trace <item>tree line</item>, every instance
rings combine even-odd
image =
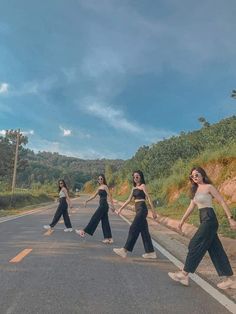
[[[69,184],[72,189],[81,189],[85,182],[90,181],[100,173],[105,173],[110,186],[118,186],[125,180],[130,179],[130,173],[136,169],[141,169],[145,174],[146,179],[150,182],[168,177],[171,173],[174,166],[180,161],[186,162],[195,158],[208,150],[222,149],[222,147],[228,147],[232,145],[236,145],[236,115],[211,125],[202,117],[198,119],[202,126],[199,130],[188,132],[182,132],[178,135],[158,142],[148,146],[141,146],[131,159],[124,161],[119,159],[115,160],[98,159],[96,160],[85,160],[73,157],[64,156],[57,153],[41,152],[36,153],[33,151],[24,147],[28,143],[28,138],[24,136],[20,137],[19,156],[17,178],[17,186],[23,188],[28,188],[54,183],[60,178],[64,178]],[[0,183],[2,188],[6,188],[10,186],[12,175],[15,150],[15,137],[14,132],[7,132],[5,136],[0,136]]]
[[[104,159],[90,160],[84,160],[79,158],[63,156],[57,153],[41,152],[36,153],[29,149],[25,148],[25,146],[28,142],[28,138],[22,135],[20,138],[19,149],[19,154],[17,172],[17,178],[16,182],[18,188],[26,188],[39,187],[44,185],[55,184],[55,181],[61,178],[65,179],[69,186],[73,189],[81,189],[84,183],[90,180],[100,173],[104,173],[106,167],[112,167],[113,171],[116,171],[121,168],[124,162],[123,160],[108,160]],[[11,130],[6,132],[5,136],[0,136],[0,186],[1,190],[6,190],[10,188],[12,178],[16,144],[16,131]]]

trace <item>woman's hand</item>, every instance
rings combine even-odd
[[[230,228],[233,230],[236,230],[236,221],[232,219],[229,219]]]
[[[152,211],[152,215],[154,220],[157,219],[157,215],[155,211]]]
[[[182,220],[178,225],[178,230],[182,232],[182,228],[184,223]]]
[[[115,209],[113,203],[110,207],[111,211],[114,212],[115,212]]]
[[[118,208],[120,209],[116,210],[117,215],[120,215],[122,210],[122,208]]]
[[[87,199],[84,203],[84,207],[86,208],[88,200],[87,202]]]

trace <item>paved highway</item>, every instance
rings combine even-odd
[[[110,213],[110,218],[114,241],[113,245],[106,245],[102,243],[102,232],[100,226],[93,237],[87,236],[84,240],[74,233],[63,233],[64,224],[59,222],[53,233],[46,233],[42,226],[49,223],[55,211],[56,204],[52,204],[52,208],[39,211],[26,216],[0,223],[0,314],[66,314],[86,313],[109,314],[127,313],[144,314],[154,313],[169,314],[225,314],[230,312],[226,309],[193,282],[190,287],[184,287],[170,280],[166,273],[177,268],[158,251],[158,260],[144,260],[141,256],[143,252],[143,246],[140,237],[133,253],[126,259],[121,258],[113,253],[112,248],[122,246],[126,239],[129,227],[127,223],[114,214]],[[73,204],[80,209],[71,211],[72,226],[77,228],[85,226],[97,206],[96,200],[88,204],[88,208],[83,208],[83,196]]]

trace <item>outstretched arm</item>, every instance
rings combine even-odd
[[[112,197],[112,196],[108,187],[106,185],[105,189],[108,195],[108,197],[110,201],[111,206],[111,210],[114,212],[115,211],[114,207],[114,203]]]
[[[94,199],[98,194],[98,189],[90,198],[85,201],[85,208],[87,204],[87,202],[88,202]]]
[[[228,219],[230,226],[232,229],[236,230],[236,222],[233,218],[232,214],[228,206],[221,195],[218,191],[214,186],[210,185],[210,189],[209,190],[212,196],[220,203],[224,210]]]
[[[68,193],[67,189],[64,187],[63,186],[62,190],[65,194],[66,200],[70,208],[72,208],[72,204],[69,196]]]
[[[131,202],[133,195],[133,188],[129,196],[129,197],[125,203],[118,209],[120,210],[117,210],[117,214],[119,215],[124,208]]]
[[[153,219],[156,219],[157,217],[157,215],[154,208],[153,203],[146,188],[146,186],[147,185],[143,184],[143,190],[145,194],[150,205],[152,211]]]
[[[178,227],[179,229],[180,230],[181,230],[184,223],[188,218],[193,211],[195,207],[195,203],[192,199],[190,203],[190,204],[182,218]]]

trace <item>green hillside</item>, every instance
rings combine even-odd
[[[236,214],[235,206],[236,204],[236,115],[214,124],[204,123],[203,127],[199,130],[186,133],[182,132],[179,136],[175,136],[152,145],[140,147],[134,156],[129,160],[124,163],[123,167],[109,178],[115,187],[114,192],[114,196],[122,201],[127,198],[131,187],[132,181],[131,175],[133,171],[139,169],[143,171],[153,200],[159,200],[159,205],[156,209],[163,215],[178,219],[182,216],[190,201],[189,194],[189,182],[188,178],[190,170],[194,166],[200,166],[204,167],[215,185],[218,187],[230,206],[235,216]],[[220,230],[223,234],[235,237],[235,232],[230,231],[224,214],[222,208],[215,204],[221,224]],[[198,225],[198,211],[190,217],[190,222]]]

